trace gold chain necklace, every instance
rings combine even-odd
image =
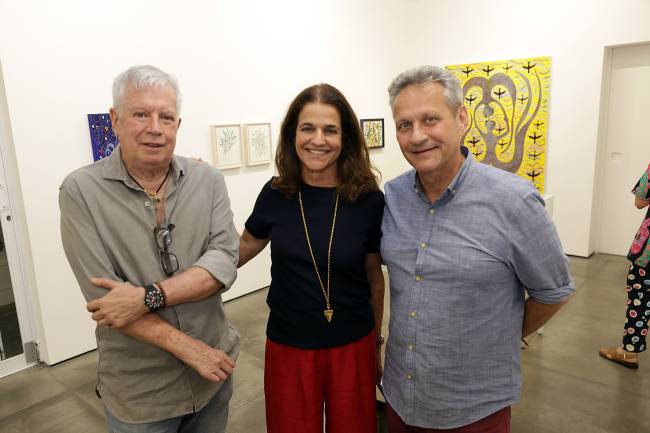
[[[309,252],[313,263],[316,275],[321,287],[326,303],[326,308],[323,312],[328,322],[331,322],[334,311],[331,307],[330,300],[331,260],[331,252],[336,221],[339,199],[339,195],[337,190],[333,218],[328,247],[327,264],[327,289],[324,285],[315,259],[308,231],[303,205],[301,192],[299,189],[299,204]]]

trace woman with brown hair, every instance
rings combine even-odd
[[[340,91],[328,84],[318,84],[304,90],[292,101],[282,125],[276,156],[278,175],[267,182],[260,193],[240,239],[240,267],[271,243],[272,279],[267,301],[270,308],[265,358],[265,390],[267,431],[273,433],[322,433],[324,410],[328,433],[375,432],[375,383],[381,372],[379,352],[383,339],[380,334],[383,312],[384,282],[379,251],[384,200],[371,166],[367,149],[356,115]]]

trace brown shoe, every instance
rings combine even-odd
[[[625,351],[619,347],[613,348],[601,348],[599,351],[599,355],[604,358],[608,360],[622,365],[627,368],[634,369],[638,369],[639,367],[637,355]]]

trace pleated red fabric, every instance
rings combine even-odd
[[[376,379],[375,340],[374,332],[350,344],[333,348],[309,350],[301,349],[279,344],[267,339],[265,358],[265,389],[267,433],[323,433],[323,414],[325,414],[326,433],[376,433],[376,406],[375,383]]]

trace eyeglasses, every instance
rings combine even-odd
[[[160,262],[163,270],[168,277],[178,271],[179,267],[177,256],[168,249],[172,242],[171,232],[175,228],[175,224],[169,224],[166,226],[158,226],[154,228],[154,236],[160,256]]]

